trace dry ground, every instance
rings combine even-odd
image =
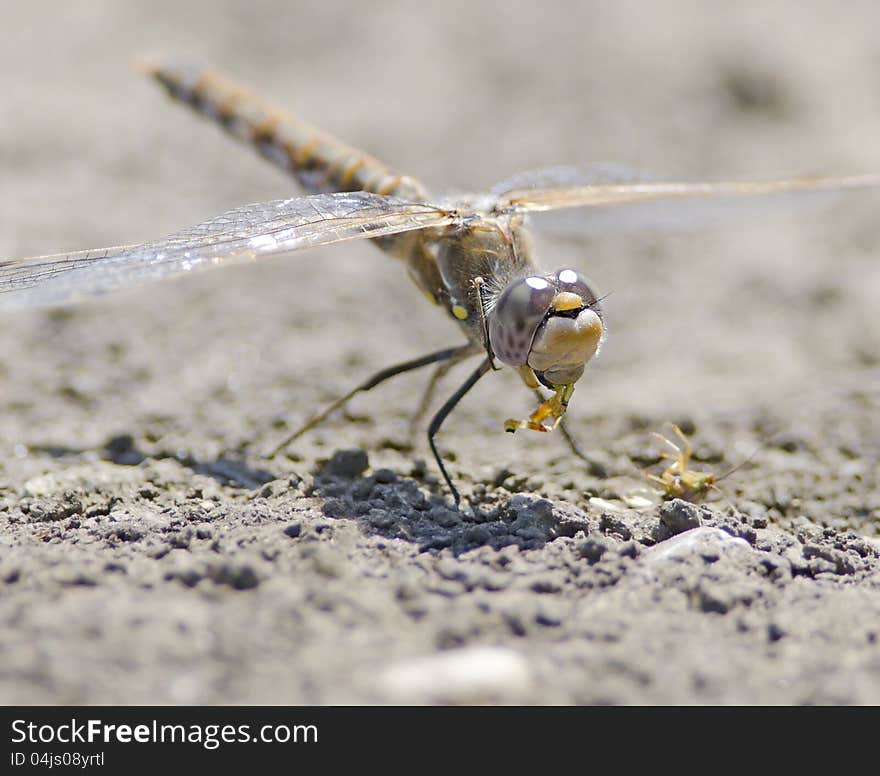
[[[9,316],[0,325],[0,694],[3,703],[856,703],[880,703],[880,494],[880,368],[878,195],[850,195],[831,209],[769,219],[743,218],[709,230],[627,233],[542,244],[547,267],[576,264],[609,292],[607,345],[578,388],[569,417],[592,464],[574,459],[558,438],[502,434],[502,421],[532,408],[513,374],[494,374],[475,389],[443,429],[442,444],[471,507],[457,514],[440,486],[421,434],[410,448],[407,424],[424,376],[401,377],[296,445],[291,458],[265,464],[258,455],[310,412],[381,366],[456,342],[456,330],[416,294],[401,268],[368,245],[348,245],[152,287],[82,307]],[[0,256],[12,257],[137,241],[160,236],[241,203],[289,195],[291,182],[138,79],[128,67],[133,54],[165,50],[221,67],[282,104],[439,189],[484,187],[519,170],[559,163],[614,160],[666,176],[705,177],[880,171],[880,15],[874,3],[444,3],[435,10],[395,3],[108,2],[4,4],[0,44]],[[721,473],[750,457],[706,504],[638,508],[643,468],[658,469],[656,432],[669,420],[683,424],[695,440],[698,465]]]

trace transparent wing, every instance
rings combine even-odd
[[[826,205],[844,191],[880,187],[880,175],[867,175],[846,177],[802,178],[759,181],[685,182],[659,181],[619,166],[598,165],[591,167],[557,167],[520,174],[494,187],[492,192],[500,208],[509,208],[519,212],[548,214],[539,218],[538,224],[557,231],[587,234],[655,228],[685,229],[734,221],[757,215],[796,211]],[[575,213],[565,212],[578,208],[585,209]]]
[[[598,163],[582,166],[567,166],[563,165],[521,172],[494,185],[490,192],[496,198],[509,200],[510,196],[521,192],[550,189],[562,189],[567,190],[580,187],[613,184],[625,184],[652,181],[652,177],[646,172],[636,170],[620,164],[612,163]]]
[[[56,305],[105,294],[126,287],[222,265],[245,262],[271,255],[353,239],[377,237],[451,223],[455,215],[427,204],[407,202],[366,192],[351,192],[318,195],[253,204],[240,207],[158,241],[148,243],[26,259],[0,261],[0,310]]]

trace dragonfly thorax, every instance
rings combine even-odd
[[[580,378],[587,363],[598,351],[604,332],[601,313],[597,298],[584,276],[572,269],[562,269],[555,273],[540,276],[534,275],[512,281],[500,294],[487,316],[489,344],[497,360],[512,366],[529,366],[541,382],[549,387],[572,384]]]

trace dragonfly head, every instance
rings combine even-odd
[[[563,269],[551,274],[523,278],[510,283],[501,293],[488,315],[488,335],[492,352],[501,362],[513,366],[529,366],[540,382],[551,388],[575,383],[581,376],[587,363],[598,351],[604,332],[601,310],[596,296],[585,277],[573,269]]]

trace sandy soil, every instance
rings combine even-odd
[[[378,368],[459,341],[455,328],[419,297],[399,266],[368,245],[349,245],[195,277],[73,308],[6,316],[0,330],[0,703],[107,704],[588,703],[880,703],[880,390],[878,195],[861,194],[820,211],[734,219],[714,229],[628,233],[541,242],[547,267],[577,264],[607,292],[608,343],[576,392],[569,423],[592,463],[573,458],[559,438],[501,432],[503,420],[532,410],[532,396],[504,371],[482,382],[449,420],[440,441],[469,506],[457,513],[440,484],[421,432],[410,446],[408,423],[426,375],[400,377],[295,445],[289,458],[266,464],[259,455],[310,413]],[[449,3],[430,13],[396,4],[234,2],[115,2],[7,4],[0,33],[0,255],[13,257],[152,239],[236,205],[289,194],[291,182],[141,81],[128,67],[132,54],[163,50],[217,65],[306,117],[437,188],[482,188],[517,171],[550,164],[616,160],[663,176],[706,177],[880,171],[880,50],[875,3]],[[645,470],[662,469],[655,432],[673,420],[694,438],[697,466],[721,474],[748,459],[704,504],[644,505]]]

